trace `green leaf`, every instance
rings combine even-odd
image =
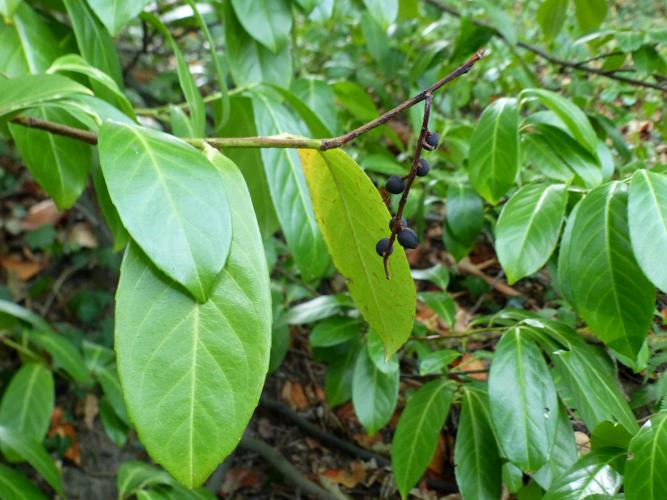
[[[60,334],[52,331],[46,332],[31,332],[28,337],[31,342],[40,347],[49,353],[53,359],[55,365],[61,368],[71,376],[73,380],[80,384],[84,385],[88,384],[92,381],[82,357],[77,348],[68,340]]]
[[[359,341],[353,341],[346,344],[347,349],[345,349],[342,355],[336,358],[331,363],[327,364],[325,378],[325,392],[327,403],[332,408],[349,401],[352,396],[352,385],[357,355],[361,350]]]
[[[180,86],[186,99],[190,113],[190,118],[194,132],[196,137],[205,137],[206,115],[204,101],[186,61],[176,42],[167,27],[161,22],[159,18],[145,11],[142,15],[142,19],[146,21],[163,35],[169,44],[176,58],[177,68],[177,74]]]
[[[632,439],[629,446],[629,454],[625,469],[624,490],[627,500],[659,500],[667,497],[667,478],[665,474],[667,467],[667,412],[661,412],[648,421]]]
[[[629,197],[628,210],[629,227],[633,253],[644,274],[663,292],[667,292],[667,267],[664,262],[667,254],[667,175],[641,169],[635,172],[632,178]]]
[[[261,152],[268,186],[277,216],[291,252],[304,280],[309,281],[322,277],[328,270],[330,261],[325,244],[317,224],[303,172],[299,164],[299,157],[296,151],[288,149],[277,149],[263,148]],[[252,98],[256,126],[260,135],[266,136],[286,132],[297,132],[299,125],[282,104],[262,94],[258,94]]]
[[[338,130],[338,122],[334,91],[331,86],[326,81],[313,78],[302,78],[292,82],[290,89],[295,96],[304,104],[306,108],[312,111],[324,126],[328,136],[335,134]],[[314,134],[315,132],[302,111],[297,110]]]
[[[78,48],[82,56],[89,64],[107,74],[122,89],[123,79],[120,61],[115,47],[112,38],[85,2],[80,0],[63,0],[71,21]],[[105,100],[109,97],[113,103],[113,96],[107,95],[99,85],[93,82],[93,87],[97,94],[102,95]]]
[[[158,272],[134,244],[130,244],[124,260],[117,294],[115,338],[119,373],[128,410],[141,441],[153,459],[164,467],[180,482],[188,487],[198,486],[236,446],[257,404],[268,367],[271,335],[271,304],[268,273],[260,235],[254,217],[250,198],[241,175],[232,162],[209,149],[207,155],[220,173],[232,210],[233,236],[228,260],[207,302],[198,303]]]
[[[229,148],[225,153],[239,168],[244,176],[247,185],[250,192],[259,227],[264,238],[273,234],[278,227],[278,223],[268,185],[260,150],[252,148]],[[256,127],[252,102],[250,98],[238,96],[233,96],[230,100],[230,115],[235,117],[233,122],[225,124],[220,131],[221,135],[227,137],[250,137],[259,135]]]
[[[119,213],[123,224],[133,238],[159,269],[189,290],[198,301],[205,302],[227,258],[231,239],[230,209],[221,173],[201,153],[186,143],[164,133],[145,128],[113,122],[105,122],[100,129],[99,140],[100,161],[110,196]]]
[[[388,374],[381,372],[371,359],[366,349],[363,349],[357,357],[352,382],[352,397],[355,413],[369,435],[373,435],[388,423],[394,411],[398,397],[400,370]]]
[[[364,122],[370,121],[377,117],[378,111],[372,98],[356,83],[352,81],[335,82],[332,86],[337,99],[343,107],[347,109],[357,120]]]
[[[48,331],[52,330],[49,324],[41,317],[28,309],[17,304],[16,303],[4,300],[0,300],[0,315],[7,315],[20,320],[36,328]]]
[[[171,485],[174,481],[166,472],[144,462],[136,461],[127,461],[122,464],[119,469],[116,481],[119,499],[123,500],[130,497],[139,491],[152,486],[163,485]]]
[[[548,41],[552,40],[561,31],[566,19],[566,13],[568,4],[568,0],[543,0],[537,11],[537,20],[543,33],[545,39]]]
[[[392,442],[391,453],[391,463],[397,486],[402,497],[406,498],[409,492],[421,477],[430,463],[438,443],[438,437],[443,427],[448,414],[454,391],[454,384],[445,378],[425,383],[408,401],[398,422]]]
[[[127,424],[121,420],[113,409],[107,397],[103,397],[99,399],[99,413],[103,428],[106,434],[118,448],[122,447],[127,443],[129,428]]]
[[[28,108],[34,107],[49,101],[61,99],[73,94],[81,93],[92,94],[90,90],[69,78],[59,75],[36,75],[28,74],[6,79],[0,77],[0,117]]]
[[[363,0],[365,5],[367,8],[369,13],[379,24],[385,28],[387,28],[389,24],[393,23],[396,19],[398,12],[398,0]]]
[[[503,208],[496,226],[496,252],[510,284],[537,271],[547,262],[555,248],[559,236],[566,207],[568,193],[565,184],[531,184],[523,187],[514,194]]]
[[[62,495],[62,485],[59,471],[40,442],[28,435],[18,433],[14,430],[0,425],[0,444],[7,448],[27,461],[46,481],[53,488]]]
[[[310,343],[312,347],[328,347],[346,342],[359,336],[361,331],[361,324],[356,318],[344,317],[339,316],[327,319],[319,323],[311,330],[310,337]]]
[[[38,441],[43,441],[48,431],[54,404],[54,383],[52,373],[40,363],[26,363],[15,373],[4,392],[0,406],[0,425],[16,433],[30,436]],[[16,458],[3,449],[4,454],[14,460]]]
[[[2,496],[3,500],[45,500],[46,496],[22,473],[4,465],[0,464],[0,491],[2,491]]]
[[[485,392],[471,385],[465,385],[463,392],[461,411],[454,452],[456,481],[463,500],[497,500],[501,494],[501,460],[495,437],[490,422],[488,397]]]
[[[597,159],[597,136],[586,114],[577,106],[569,100],[557,93],[544,89],[538,89],[534,88],[523,90],[520,95],[520,99],[523,103],[526,98],[530,99],[535,98],[542,104],[554,112],[567,127],[575,139]]]
[[[117,370],[116,364],[103,367],[97,369],[95,375],[103,389],[104,393],[109,404],[120,420],[126,424],[130,423]]]
[[[489,376],[489,394],[492,423],[504,453],[510,461],[526,472],[536,471],[549,460],[550,452],[554,441],[558,419],[558,403],[556,390],[546,363],[539,348],[525,333],[524,327],[517,326],[503,335],[496,348]]]
[[[591,433],[590,440],[591,447],[594,451],[599,449],[613,447],[627,450],[630,442],[633,436],[619,423],[607,421],[603,421],[594,428]]]
[[[123,225],[118,212],[112,202],[100,167],[97,165],[92,172],[92,178],[98,204],[105,221],[113,236],[113,250],[118,251],[124,248],[129,240],[129,234]]]
[[[518,108],[516,99],[502,98],[495,101],[484,110],[474,130],[470,143],[470,149],[468,163],[470,181],[477,192],[491,204],[496,204],[507,192],[513,184],[519,168]]]
[[[446,206],[446,220],[451,231],[456,239],[465,244],[471,244],[475,242],[481,232],[484,221],[483,202],[470,185],[461,183],[451,183],[447,189]]]
[[[575,10],[577,22],[580,28],[584,32],[588,32],[596,30],[606,18],[608,9],[607,4],[607,0],[575,0]]]
[[[525,157],[529,159],[537,169],[545,175],[554,179],[566,182],[574,180],[575,184],[590,188],[598,186],[602,181],[602,170],[599,162],[589,151],[561,128],[548,124],[540,123],[535,125],[535,132],[526,136],[524,142],[526,146]]]
[[[320,152],[313,150],[300,150],[299,152],[313,202],[316,218],[338,271],[347,279],[350,293],[362,315],[383,340],[387,356],[395,352],[406,341],[412,330],[416,299],[416,293],[405,253],[399,245],[394,245],[393,253],[389,259],[390,281],[385,278],[382,260],[375,251],[376,242],[387,235],[390,215],[377,190],[368,177],[347,154],[339,150]]]
[[[452,297],[446,292],[422,292],[418,294],[418,300],[431,309],[450,329],[454,327],[456,316],[456,305]]]
[[[266,84],[267,86],[281,94],[289,105],[297,112],[299,116],[307,126],[313,136],[317,138],[325,138],[333,135],[315,112],[329,105],[324,103],[318,104],[307,104],[298,97],[291,91],[272,84]],[[331,108],[335,113],[335,102]]]
[[[69,138],[59,136],[39,130],[10,124],[9,128],[26,165],[35,179],[53,199],[60,209],[65,209],[72,206],[86,187],[88,176],[88,172],[93,162],[91,146]],[[56,109],[39,108],[25,112],[26,115],[55,122],[69,126],[80,127],[79,122],[70,117],[66,112]],[[40,148],[35,148],[35,144],[40,144]]]
[[[368,354],[378,370],[385,374],[390,374],[399,370],[399,361],[398,357],[395,353],[390,356],[386,356],[385,349],[382,340],[376,332],[370,329],[367,334],[367,341],[366,343]]]
[[[289,87],[292,75],[292,62],[290,46],[286,44],[275,54],[270,50],[258,43],[248,34],[239,21],[229,2],[224,2],[221,7],[225,26],[225,45],[231,73],[234,81],[237,85],[242,85],[261,82],[266,83],[272,83],[285,88]]]
[[[424,269],[412,269],[411,272],[412,278],[416,280],[424,280],[429,281],[445,291],[449,285],[450,277],[448,269],[439,263],[432,267]]]
[[[595,451],[587,454],[581,458],[563,475],[557,478],[542,500],[579,500],[598,495],[607,498],[616,494],[620,489],[622,482],[622,475],[618,472],[623,470],[623,463],[625,456],[625,452],[614,448]]]
[[[89,5],[108,30],[111,35],[117,35],[128,22],[137,17],[150,0],[87,0]]]
[[[614,350],[631,358],[636,358],[646,337],[653,313],[655,300],[655,288],[644,276],[633,255],[628,232],[627,213],[628,197],[626,184],[613,182],[594,189],[580,203],[575,217],[570,218],[561,246],[561,254],[558,265],[559,279],[567,283],[573,304],[581,316],[602,341]]]
[[[132,105],[120,88],[112,78],[102,71],[88,64],[82,57],[75,54],[69,54],[56,59],[47,71],[48,73],[63,72],[69,72],[78,73],[88,77],[93,82],[98,84],[97,87],[102,87],[111,95],[120,109],[131,118],[136,119]],[[57,75],[48,75],[51,76],[59,76]]]
[[[574,330],[562,323],[540,319],[530,319],[524,323],[537,332],[535,337],[549,354],[554,366],[554,377],[559,394],[569,407],[574,407],[588,428],[593,429],[601,422],[606,420],[619,422],[631,433],[636,432],[638,428],[635,418],[616,379],[615,371],[610,359],[601,348],[589,344]],[[596,387],[592,392],[590,387]]]
[[[422,376],[439,373],[446,372],[449,365],[462,355],[457,351],[449,349],[444,349],[436,351],[423,355],[420,355],[419,364],[419,374]]]
[[[0,0],[0,14],[2,14],[6,21],[11,19],[13,17],[14,13],[23,0]]]
[[[237,18],[248,34],[275,54],[287,45],[292,27],[292,17],[291,6],[287,0],[257,0],[250,2],[243,0],[230,0]]]
[[[574,432],[569,419],[567,408],[563,405],[559,403],[558,420],[556,433],[553,446],[550,453],[549,461],[532,476],[535,481],[544,489],[548,489],[551,485],[554,479],[559,477],[563,474],[576,462],[578,455]]]

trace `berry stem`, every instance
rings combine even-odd
[[[398,209],[395,216],[395,220],[401,221],[410,190],[415,179],[422,153],[424,140],[428,132],[428,128],[432,99],[432,93],[429,89],[425,94],[424,100],[425,104],[421,131],[418,137],[411,168],[406,180],[406,185],[399,202]],[[397,234],[400,229],[400,224],[393,224],[389,241],[388,249],[391,249],[396,239]],[[389,251],[383,254],[383,260],[386,278],[391,279],[388,267]]]

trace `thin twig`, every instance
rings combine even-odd
[[[467,73],[484,55],[484,51],[478,51],[466,62],[427,89],[423,91],[375,119],[341,136],[325,139],[312,139],[292,136],[285,134],[267,137],[223,138],[192,138],[184,140],[196,147],[203,148],[205,142],[218,149],[231,148],[281,148],[318,149],[323,151],[340,147],[350,142],[359,136],[385,123],[398,114],[422,101],[433,92],[455,79]],[[98,138],[94,132],[68,126],[58,123],[26,116],[20,115],[12,119],[13,123],[27,127],[34,128],[81,141],[96,146]]]
[[[650,88],[667,93],[667,87],[649,82],[629,78],[616,74],[616,72],[603,70],[584,65],[579,62],[564,60],[550,54],[539,48],[518,39],[516,46],[531,52],[540,57],[552,63],[562,67],[597,75],[639,87]],[[425,0],[425,2],[446,13],[458,18],[462,17],[462,13],[438,0]],[[490,30],[495,36],[509,44],[510,43],[502,33],[493,26],[482,21],[473,19],[471,22],[477,26]]]
[[[247,450],[257,453],[285,477],[289,481],[295,485],[301,491],[316,498],[328,500],[337,500],[336,497],[308,479],[281,454],[278,450],[259,439],[247,435],[242,438],[239,446]]]

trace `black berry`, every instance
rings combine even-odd
[[[399,231],[397,237],[398,242],[405,248],[412,249],[417,248],[418,244],[418,239],[416,234],[413,230],[408,228],[404,228]]]
[[[401,218],[400,225],[401,229],[403,227],[407,227],[408,225],[407,221],[405,218]],[[390,220],[389,225],[389,229],[392,230],[393,230],[393,226],[396,220],[396,217],[392,217]]]
[[[399,194],[403,192],[405,188],[405,183],[401,177],[397,175],[393,175],[388,178],[386,185],[386,190],[390,193],[395,194]]]
[[[438,146],[439,142],[440,139],[439,134],[429,132],[425,138],[424,142],[424,146],[427,150],[431,151],[435,150]]]
[[[390,239],[388,238],[384,238],[380,240],[379,240],[377,244],[376,245],[376,251],[379,256],[384,256],[385,253],[388,253],[388,255],[391,255],[393,251],[393,246],[390,247],[389,242],[390,244]]]
[[[429,172],[431,167],[429,162],[428,161],[424,159],[420,159],[419,164],[416,170],[416,175],[421,177],[426,176]]]

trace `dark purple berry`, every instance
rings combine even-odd
[[[428,161],[424,159],[420,159],[418,166],[416,170],[416,175],[422,177],[426,176],[429,172],[431,167],[429,162]]]
[[[393,226],[396,220],[396,217],[392,217],[390,220],[389,225],[389,229],[392,230],[393,230]],[[400,227],[407,227],[408,225],[407,220],[404,218],[402,218],[400,222]]]
[[[397,237],[398,242],[405,248],[409,249],[413,249],[417,248],[418,244],[418,239],[416,234],[413,230],[408,228],[404,228],[399,231]]]
[[[424,142],[424,148],[430,151],[431,151],[435,150],[438,146],[440,139],[439,134],[429,132],[426,136]]]
[[[393,251],[393,246],[390,247],[390,238],[384,238],[380,240],[379,240],[377,244],[376,245],[376,251],[379,256],[384,256],[385,253],[388,253],[388,255],[391,255]]]
[[[399,194],[403,192],[405,188],[405,183],[401,177],[397,175],[393,175],[388,178],[386,185],[386,189],[389,193],[394,194]]]

